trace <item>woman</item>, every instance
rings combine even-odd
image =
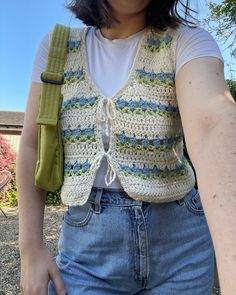
[[[64,182],[61,191],[62,202],[69,207],[65,213],[58,246],[59,251],[55,264],[43,242],[42,231],[44,203],[46,192],[34,187],[34,173],[37,151],[37,128],[35,122],[38,111],[38,99],[40,91],[40,73],[45,70],[50,37],[45,38],[39,50],[35,65],[17,164],[17,174],[19,201],[21,269],[21,287],[24,294],[132,294],[156,294],[207,295],[212,293],[215,249],[223,295],[235,294],[236,221],[235,184],[232,177],[236,162],[235,143],[236,107],[224,81],[222,58],[218,48],[211,36],[202,29],[189,27],[182,24],[183,20],[175,11],[178,1],[163,2],[146,0],[127,1],[123,0],[86,1],[73,2],[70,9],[91,28],[71,29],[62,89],[63,101],[60,112],[60,119],[63,137],[65,158]],[[195,169],[201,198],[194,186],[195,182],[194,173],[182,154],[183,130],[190,157]],[[30,177],[25,179],[26,172]]]

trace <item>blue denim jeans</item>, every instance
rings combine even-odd
[[[169,295],[210,295],[213,287],[214,267],[214,249],[198,191],[194,188],[180,200],[167,203],[151,203],[136,201],[128,197],[125,192],[112,189],[92,188],[89,200],[85,205],[69,207],[64,214],[58,245],[58,253],[56,260],[69,295],[87,294],[92,295],[123,295],[144,295],[148,294]],[[56,295],[52,282],[49,282],[49,295]]]

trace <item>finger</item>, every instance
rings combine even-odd
[[[56,265],[57,264],[53,264],[49,272],[50,277],[54,284],[55,290],[56,288],[57,295],[66,295],[67,293],[62,279],[58,268]]]

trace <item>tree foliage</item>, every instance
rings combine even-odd
[[[227,82],[227,84],[234,99],[236,102],[236,81],[230,80],[226,80]]]
[[[204,21],[211,33],[215,34],[219,39],[229,44],[230,51],[232,57],[236,58],[236,21],[236,0],[223,0],[221,4],[215,3],[214,1],[210,1],[208,4],[209,9],[209,13],[207,17]]]

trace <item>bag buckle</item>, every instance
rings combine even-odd
[[[42,72],[40,77],[42,82],[51,84],[62,85],[64,81],[64,74],[60,73],[56,73],[50,72],[44,71],[46,72]]]

